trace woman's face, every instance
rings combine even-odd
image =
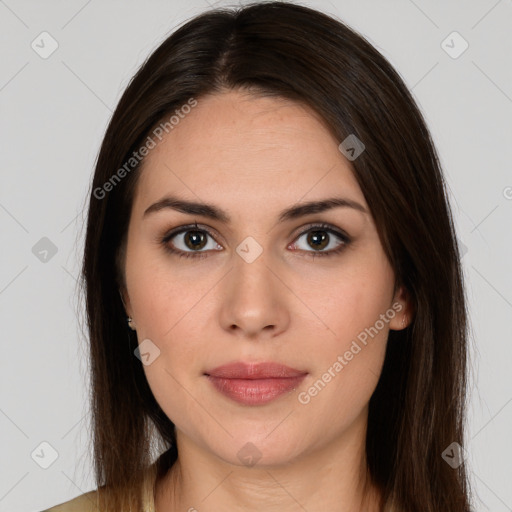
[[[177,434],[196,447],[233,464],[278,464],[300,459],[366,428],[367,405],[381,374],[389,329],[400,329],[405,309],[402,295],[393,296],[394,273],[384,253],[368,206],[337,141],[315,114],[296,103],[277,98],[260,98],[234,91],[200,98],[197,104],[147,156],[135,196],[129,226],[125,266],[126,290],[123,295],[128,313],[134,320],[148,382],[158,403],[176,427]],[[216,367],[235,362],[275,362],[298,370],[299,378],[224,379],[208,376]],[[189,214],[161,203],[159,208],[151,206],[170,197],[185,202],[206,203],[210,206]],[[339,206],[300,210],[301,205],[340,198],[355,206]],[[184,230],[163,242],[167,233]],[[213,209],[226,216],[213,217]]]

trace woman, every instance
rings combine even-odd
[[[309,8],[280,1],[206,12],[181,26],[154,52],[133,78],[116,108],[102,144],[91,189],[83,271],[90,340],[95,469],[98,489],[49,510],[151,510],[380,511],[469,512],[467,471],[459,448],[464,445],[467,319],[458,247],[439,160],[423,117],[399,75],[376,49],[342,22]]]

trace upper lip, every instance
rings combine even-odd
[[[248,363],[240,361],[222,365],[204,373],[209,376],[221,378],[244,379],[284,378],[295,377],[306,375],[307,372],[292,368],[285,365],[274,362]]]

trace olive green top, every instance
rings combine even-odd
[[[97,501],[97,491],[93,490],[68,501],[41,512],[98,512]],[[153,489],[156,476],[156,468],[154,463],[146,474],[144,483],[143,512],[155,512]],[[386,507],[386,512],[393,512],[393,509]]]
[[[93,490],[78,496],[70,500],[52,507],[43,511],[44,512],[98,512],[98,497],[97,490]],[[154,501],[153,488],[156,476],[156,468],[155,464],[152,464],[146,474],[143,489],[143,512],[155,512]]]

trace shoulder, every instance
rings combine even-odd
[[[51,508],[47,509],[41,512],[97,512],[97,491],[93,490],[93,491],[88,492],[81,495],[63,503],[56,505]]]
[[[99,512],[99,496],[102,491],[92,490],[63,503],[58,504],[40,512]],[[156,481],[157,467],[154,462],[146,471],[144,475],[143,492],[143,502],[144,510],[148,512],[154,512],[154,486]]]

